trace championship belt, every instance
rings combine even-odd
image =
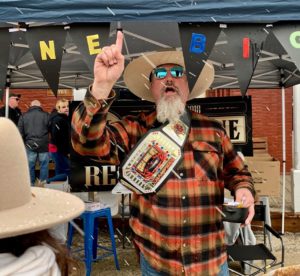
[[[144,193],[151,193],[156,192],[159,188],[166,180],[180,160],[182,159],[183,153],[182,149],[188,136],[190,125],[190,114],[186,109],[184,113],[180,118],[181,119],[173,123],[166,123],[158,128],[150,130],[144,135],[127,156],[120,167],[120,180],[123,185],[139,194]]]

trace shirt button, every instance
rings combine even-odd
[[[187,196],[182,196],[183,201],[186,197]]]
[[[185,218],[183,221],[184,225],[187,221]]]
[[[181,172],[179,175],[182,177],[185,175]]]

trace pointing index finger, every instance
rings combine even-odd
[[[123,40],[123,36],[124,38],[123,32],[120,30],[118,30],[117,33],[116,42],[116,46],[118,50],[119,48],[120,52],[122,52]]]

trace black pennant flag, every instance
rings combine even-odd
[[[94,62],[96,54],[100,53],[102,48],[108,44],[108,40],[110,28],[110,23],[92,24],[84,24],[73,24],[70,26],[69,33],[72,39],[78,48],[78,49],[83,56],[86,63],[91,73],[93,73]]]
[[[50,26],[44,27],[29,28],[26,33],[27,42],[34,58],[40,70],[52,91],[57,96],[57,92],[59,83],[59,73],[61,68],[61,64],[63,52],[63,47],[65,43],[66,31],[60,26]]]
[[[0,29],[0,40],[2,43],[1,42],[0,61],[0,100],[2,100],[4,91],[5,91],[7,78],[7,68],[9,59],[10,45],[9,40],[10,42],[10,35],[8,29]]]
[[[286,51],[299,70],[300,70],[300,23],[296,24],[282,24],[277,25],[272,29],[273,33],[277,39],[279,41]]]
[[[181,40],[182,47],[185,63],[188,80],[189,88],[191,92],[204,66],[219,35],[220,31],[219,24],[203,23],[179,23],[179,29]]]
[[[242,25],[228,24],[226,29],[224,31],[228,39],[228,44],[235,67],[235,71],[237,76],[241,92],[243,96],[246,94],[249,85],[257,64],[261,50],[268,34],[268,32],[265,27],[265,25],[259,24],[250,24]]]

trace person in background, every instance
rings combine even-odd
[[[85,275],[84,265],[80,262],[72,259],[65,245],[60,244],[54,237],[49,234],[48,229],[60,224],[65,223],[79,216],[84,210],[84,203],[77,197],[69,193],[37,187],[31,187],[25,147],[19,132],[15,125],[8,118],[0,118],[0,173],[1,177],[0,186],[0,276],[19,275],[78,276]]]
[[[68,118],[69,112],[69,103],[67,99],[61,99],[57,101],[55,109],[50,116],[49,128],[50,138],[49,150],[51,157],[55,164],[55,176],[47,179],[47,183],[54,181],[65,181],[68,177],[70,173],[70,161],[69,157],[70,151],[70,123]]]
[[[32,100],[29,110],[23,114],[20,118],[18,125],[19,130],[23,138],[24,143],[26,147],[30,172],[30,179],[33,186],[36,180],[35,170],[37,161],[39,161],[40,173],[39,177],[40,181],[44,181],[48,178],[49,168],[48,170],[49,158],[48,150],[49,136],[48,130],[49,122],[49,114],[42,109],[40,101],[36,100]]]
[[[229,189],[237,201],[242,202],[244,206],[249,208],[249,213],[245,223],[249,225],[254,215],[254,198],[255,192],[251,175],[246,169],[242,160],[236,153],[230,140],[221,124],[214,120],[186,108],[186,102],[205,92],[213,81],[214,71],[212,66],[205,65],[195,85],[197,89],[189,90],[182,52],[172,50],[145,54],[128,64],[123,75],[125,83],[129,90],[140,97],[156,103],[156,110],[134,116],[125,116],[122,120],[115,122],[106,122],[108,110],[117,96],[112,88],[123,72],[124,66],[124,58],[122,54],[123,34],[117,31],[116,43],[103,48],[96,58],[94,68],[94,80],[87,93],[83,102],[79,104],[72,117],[72,145],[75,151],[84,156],[96,156],[102,161],[113,164],[119,164],[118,147],[122,148],[128,155],[135,151],[134,147],[148,131],[167,122],[173,130],[175,139],[180,140],[185,134],[187,138],[182,148],[183,158],[157,192],[144,194],[134,192],[131,202],[131,211],[130,224],[134,237],[134,242],[139,252],[142,275],[160,276],[165,275],[229,275],[222,217],[217,208],[222,208],[224,197],[224,188]],[[145,168],[147,176],[153,172],[154,167],[147,163],[143,168],[142,164],[139,169]],[[181,120],[186,117],[190,117],[190,129],[185,127]],[[135,157],[140,159],[141,154],[137,153]]]
[[[9,99],[8,103],[9,107],[8,114],[8,118],[12,120],[17,126],[18,124],[19,119],[22,114],[22,113],[19,107],[18,107],[21,96],[20,94],[16,94],[12,93],[9,95]],[[6,106],[4,106],[0,108],[0,117],[5,117],[5,114]]]

